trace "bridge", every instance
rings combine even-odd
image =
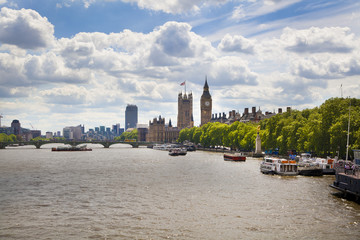
[[[58,143],[67,145],[76,146],[82,144],[100,144],[104,146],[104,148],[108,148],[112,145],[117,144],[126,144],[130,145],[134,148],[138,148],[140,146],[150,146],[154,144],[155,143],[149,142],[125,141],[99,141],[73,140],[50,140],[48,141],[27,141],[7,142],[0,142],[0,149],[5,149],[6,146],[13,145],[33,145],[38,149],[40,149],[42,145],[54,143]]]

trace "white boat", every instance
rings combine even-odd
[[[172,156],[186,155],[187,154],[187,150],[184,148],[173,148],[169,150],[169,155]]]
[[[176,147],[176,145],[174,144],[155,144],[153,147],[154,150],[158,150],[167,151],[171,150],[171,149]]]
[[[296,161],[278,158],[270,157],[265,157],[263,161],[260,165],[260,171],[265,174],[275,174],[287,176],[293,176],[298,174]]]
[[[324,175],[334,175],[335,173],[334,163],[336,162],[336,159],[331,158],[327,157],[328,158],[317,158],[315,159],[316,163],[318,163],[323,172]]]
[[[311,158],[311,154],[309,153],[302,153],[298,163],[298,169],[299,175],[310,176],[322,176],[323,174],[323,170],[321,166],[320,168],[319,162],[318,164],[314,158]]]

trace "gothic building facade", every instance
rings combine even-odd
[[[242,122],[260,122],[261,120],[269,118],[276,115],[275,110],[274,112],[270,112],[266,111],[264,115],[260,108],[256,111],[256,107],[252,107],[252,111],[250,113],[249,108],[245,108],[243,114],[240,113],[233,110],[229,112],[229,116],[227,117],[225,113],[218,113],[212,114],[211,122],[218,122],[222,123],[231,124],[237,121]],[[278,114],[282,114],[282,108],[278,108]],[[292,108],[288,107],[287,108],[287,112],[290,112]]]
[[[211,121],[212,113],[212,99],[209,91],[209,87],[207,81],[207,76],[205,79],[204,89],[203,87],[203,93],[201,97],[200,103],[201,117],[201,126]]]
[[[180,129],[186,128],[190,128],[194,126],[193,113],[193,98],[192,93],[186,94],[186,91],[185,94],[179,93],[178,98],[178,110],[177,123],[177,127]]]
[[[159,115],[159,119],[155,118],[151,121],[153,122],[149,121],[149,128],[146,134],[146,140],[147,142],[160,143],[175,143],[179,136],[179,132],[180,132],[178,128],[172,126],[171,120],[169,120],[169,122],[166,126],[165,122],[165,118],[160,117]]]

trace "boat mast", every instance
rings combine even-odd
[[[347,144],[346,157],[346,161],[348,160],[348,156],[349,144],[349,139],[350,123],[350,117],[351,103],[351,99],[348,100],[350,100],[349,107],[349,112],[348,127],[347,140]]]

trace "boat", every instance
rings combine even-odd
[[[187,153],[187,149],[185,148],[180,148],[179,155],[186,155]]]
[[[346,195],[351,195],[355,197],[357,201],[360,199],[360,150],[353,150],[354,154],[354,162],[345,160],[340,160],[335,163],[335,181],[330,186],[342,192]]]
[[[193,145],[184,145],[184,147],[185,147],[187,151],[196,151],[196,147]]]
[[[224,156],[223,155],[225,161],[246,161],[246,156],[242,153],[236,153],[232,154],[228,153],[225,153]]]
[[[86,145],[81,145],[83,146],[61,146],[52,148],[52,151],[92,151],[92,149],[86,147]]]
[[[169,155],[172,156],[179,156],[179,151],[180,153],[179,149],[174,148],[174,149],[169,150]]]
[[[354,196],[357,202],[360,198],[360,150],[356,149],[353,149],[354,155],[354,162],[348,161],[349,143],[350,125],[350,121],[351,101],[350,103],[349,110],[348,129],[347,134],[346,157],[345,162],[344,160],[340,160],[335,163],[335,181],[330,186],[344,193],[345,197],[348,195]]]
[[[308,176],[321,176],[323,175],[323,171],[322,167],[320,167],[319,163],[316,162],[315,159],[311,158],[311,154],[309,153],[302,153],[298,163],[298,171],[299,175]]]
[[[280,158],[271,157],[269,156],[265,156],[263,161],[260,165],[260,171],[265,174],[274,174],[286,176],[293,176],[298,175],[297,165],[295,160],[291,160]]]
[[[153,146],[154,151],[155,150],[168,151],[172,149],[177,147],[177,145],[173,144],[157,144]]]
[[[327,157],[328,158],[317,158],[315,159],[316,163],[318,163],[323,172],[323,175],[334,175],[335,173],[334,162],[335,164],[336,159]]]
[[[169,150],[169,155],[172,156],[177,156],[181,155],[183,156],[187,154],[187,150],[184,148],[173,148]]]

